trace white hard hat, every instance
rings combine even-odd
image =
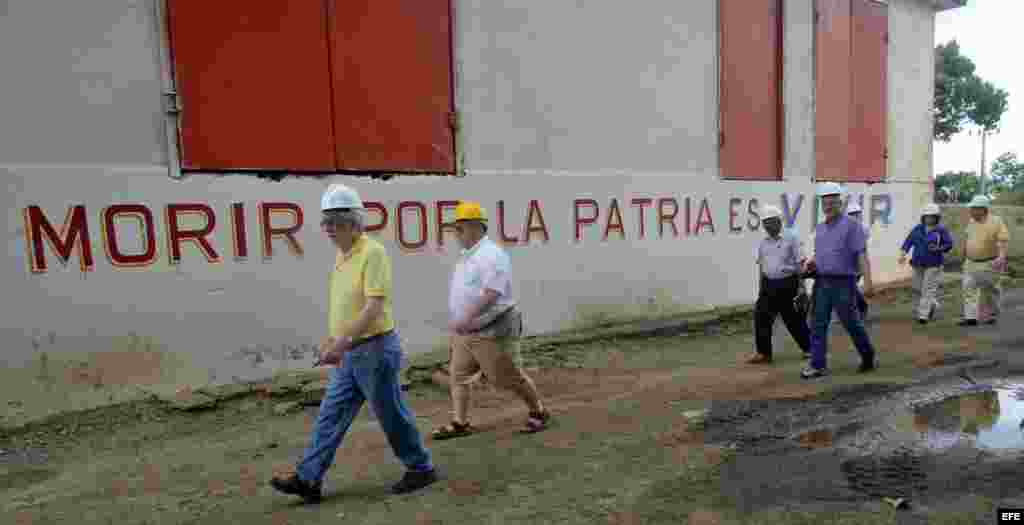
[[[844,193],[843,189],[839,184],[832,182],[822,182],[817,185],[817,196],[821,197],[829,195],[841,195]]]
[[[342,184],[332,184],[324,193],[322,197],[321,207],[322,211],[337,209],[365,209],[361,200],[356,191]]]
[[[761,216],[762,220],[773,218],[781,218],[782,214],[781,210],[777,206],[769,205],[763,205],[761,211]]]
[[[986,208],[986,209],[990,207],[990,201],[987,197],[979,195],[973,198],[968,205],[970,207]]]
[[[941,215],[941,211],[937,204],[931,203],[925,205],[922,209],[921,214],[922,216],[929,215]]]
[[[847,208],[847,213],[850,214],[857,213],[861,213],[862,209],[858,202],[850,202]]]

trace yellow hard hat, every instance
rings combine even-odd
[[[466,201],[460,201],[455,211],[455,221],[470,220],[475,220],[485,222],[487,221],[486,212],[478,202]]]

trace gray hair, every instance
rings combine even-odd
[[[348,225],[360,231],[364,230],[366,221],[364,211],[357,209],[336,209],[326,211],[325,214],[335,225]]]

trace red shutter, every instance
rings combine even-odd
[[[850,137],[850,172],[848,180],[856,182],[878,182],[884,180],[886,171],[887,119],[887,59],[888,5],[871,0],[852,0],[853,21],[852,40],[852,117]]]
[[[781,178],[781,122],[781,49],[781,0],[721,0],[719,4],[721,77],[720,82],[720,163],[722,177],[732,179],[777,180]]]
[[[176,83],[183,109],[181,120],[181,142],[184,170],[245,170],[332,171],[336,168],[333,141],[326,16],[324,0],[254,1],[224,0],[168,0],[169,29],[174,60]]]
[[[451,11],[450,0],[396,0],[350,1],[328,0],[331,10],[331,58],[333,82],[337,162],[340,169],[369,170],[453,172],[455,167],[453,130],[450,125],[450,116],[453,111],[452,86]]]
[[[820,181],[846,182],[849,177],[850,156],[849,152],[851,71],[850,54],[850,0],[817,0],[816,26],[816,66],[815,115],[816,135],[815,139],[816,159],[816,179]]]

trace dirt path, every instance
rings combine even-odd
[[[870,329],[883,357],[883,369],[869,379],[852,373],[857,359],[841,327],[832,336],[833,381],[809,384],[796,378],[803,361],[790,345],[779,350],[774,366],[740,364],[753,343],[749,333],[718,337],[667,337],[588,345],[591,362],[584,368],[532,370],[533,377],[558,421],[552,429],[532,437],[519,434],[527,410],[512,395],[486,388],[475,390],[472,420],[482,433],[457,440],[428,443],[447,479],[412,499],[390,500],[385,488],[402,473],[378,425],[362,414],[347,437],[328,476],[328,501],[318,507],[299,507],[265,487],[270,474],[289,470],[305,445],[317,410],[275,415],[273,399],[238,399],[209,412],[187,414],[143,409],[126,413],[115,426],[81,426],[45,438],[45,447],[25,435],[0,444],[0,496],[3,512],[20,524],[56,523],[71,519],[84,523],[335,523],[342,514],[358,523],[394,523],[398,514],[415,523],[478,523],[486,519],[528,523],[566,520],[571,523],[633,519],[626,511],[656,479],[686,465],[713,466],[724,460],[722,448],[705,446],[703,433],[690,427],[682,413],[718,401],[812,397],[837,384],[868,381],[898,383],[942,362],[949,353],[984,352],[987,343],[976,338],[951,337],[957,330],[948,323],[924,331],[906,319],[901,306],[892,306]],[[440,388],[411,392],[410,400],[425,432],[448,421],[450,403]],[[714,520],[715,512],[704,508],[685,511],[699,520]],[[565,490],[562,510],[546,509],[546,502]],[[610,507],[593,511],[593,503],[608,500]],[[561,478],[569,486],[542,488]]]

